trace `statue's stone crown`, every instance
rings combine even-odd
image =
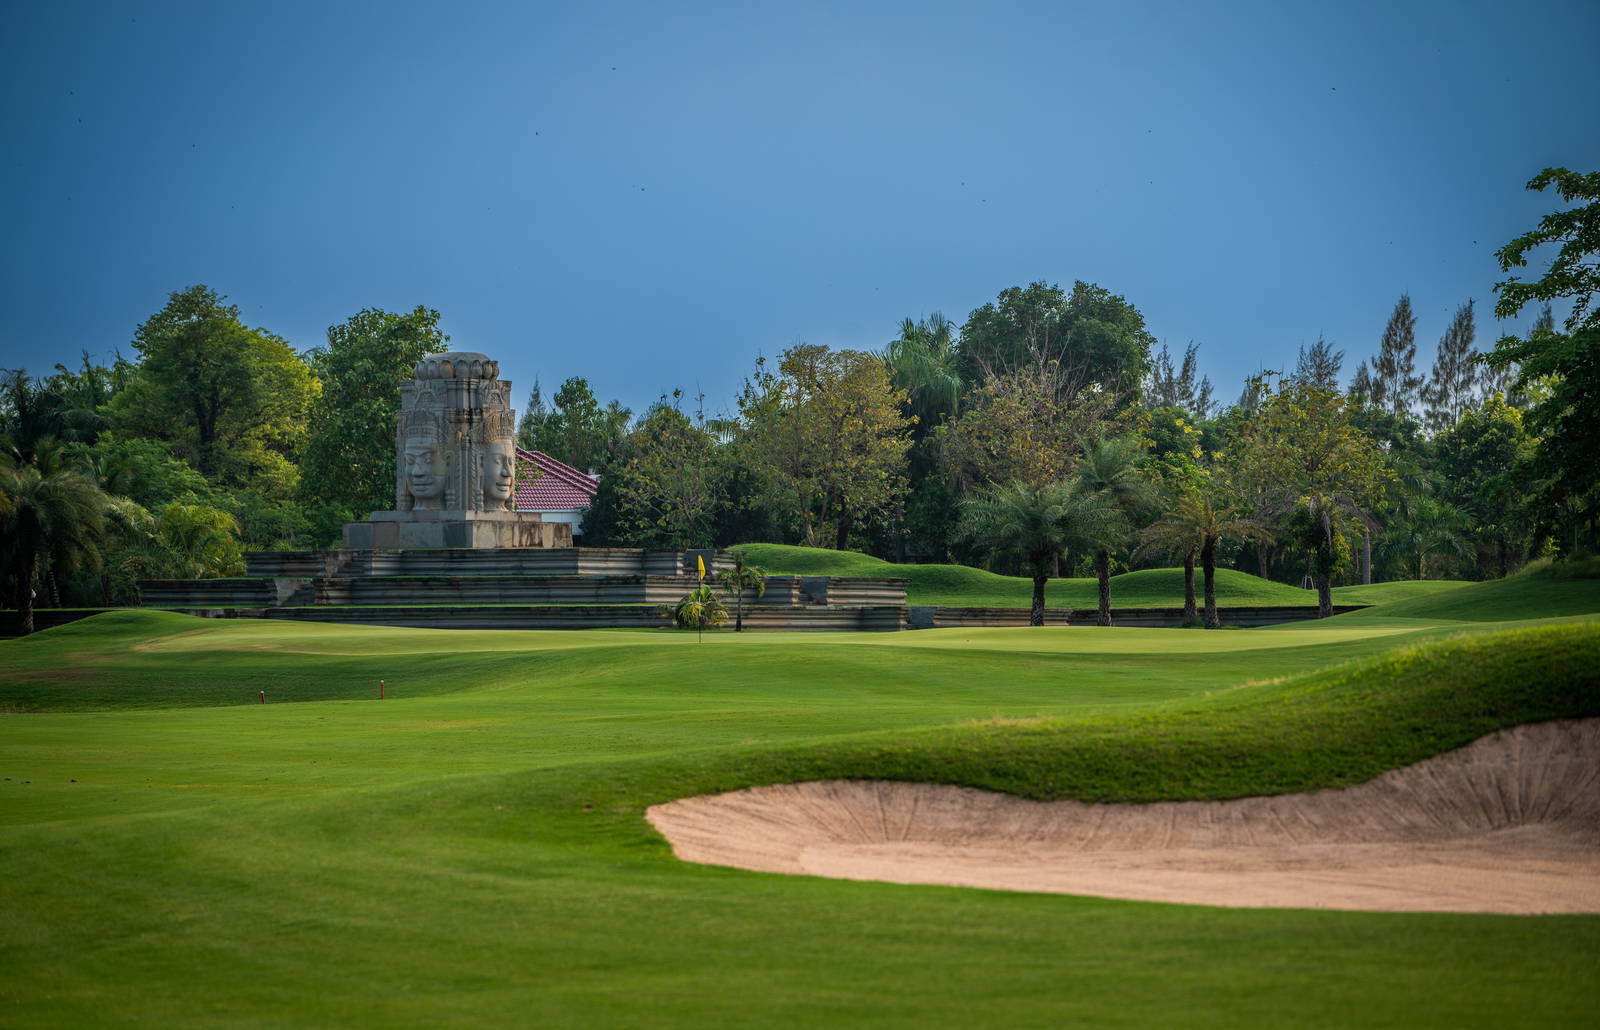
[[[499,364],[483,354],[474,352],[449,352],[449,353],[429,355],[418,361],[413,372],[413,380],[450,379],[470,379],[499,380]]]

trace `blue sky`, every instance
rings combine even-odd
[[[1492,320],[1493,251],[1557,205],[1521,186],[1545,165],[1600,170],[1600,4],[1431,3],[550,4],[512,3],[35,4],[12,9],[0,48],[0,193],[7,243],[0,251],[0,365],[43,371],[85,349],[105,358],[175,289],[206,282],[301,350],[323,343],[326,327],[365,307],[438,307],[455,346],[497,356],[521,403],[536,373],[549,393],[570,374],[637,409],[676,386],[724,410],[753,361],[798,341],[879,349],[904,317],[941,311],[957,322],[1011,284],[1086,279],[1127,297],[1174,350],[1193,340],[1225,399],[1259,366],[1278,367],[1321,333],[1347,352],[1346,373],[1373,351],[1398,293],[1412,294],[1424,362],[1458,303],[1477,298],[1481,347],[1505,328]]]

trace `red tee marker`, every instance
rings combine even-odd
[[[260,691],[260,703],[265,705],[266,701],[264,690]]]
[[[385,681],[380,678],[380,700],[384,699],[385,693]]]

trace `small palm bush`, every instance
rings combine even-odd
[[[726,622],[728,611],[722,600],[710,585],[702,583],[687,594],[672,608],[671,613],[677,626],[684,629],[702,630],[719,626]]]

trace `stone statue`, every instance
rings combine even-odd
[[[571,526],[560,523],[543,523],[537,513],[515,511],[515,412],[509,405],[511,383],[500,380],[498,363],[478,352],[454,352],[427,356],[416,364],[411,380],[400,383],[401,406],[396,418],[396,495],[394,512],[373,512],[368,521],[345,524],[346,547],[482,547],[571,546]]]

